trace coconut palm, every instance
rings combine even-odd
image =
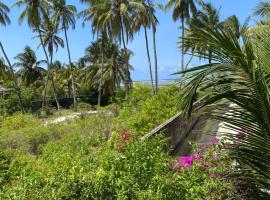
[[[10,71],[8,70],[8,66],[6,65],[4,59],[2,58],[0,58],[0,81],[12,80],[11,79],[12,77]]]
[[[239,19],[238,20],[237,16],[233,15],[229,17],[221,24],[225,27],[223,28],[229,28],[234,32],[235,36],[239,39],[246,34],[248,30],[248,26],[249,18],[247,18],[245,22],[242,25]]]
[[[0,24],[5,26],[9,24],[10,24],[10,20],[8,16],[9,9],[8,6],[7,7],[4,3],[0,2]]]
[[[183,71],[185,67],[184,56],[185,52],[184,51],[184,47],[185,29],[185,22],[191,18],[191,14],[196,15],[197,9],[195,4],[195,0],[169,0],[165,8],[167,11],[173,8],[173,13],[172,17],[174,21],[181,20],[182,35],[181,40],[182,42],[181,65]]]
[[[151,1],[150,0],[146,1],[142,0],[140,4],[144,7],[137,7],[136,11],[133,12],[132,30],[135,32],[139,31],[141,27],[144,29],[144,33],[146,46],[147,54],[149,69],[150,77],[152,88],[152,94],[156,94],[157,90],[158,78],[158,72],[157,68],[158,68],[157,64],[156,43],[155,39],[156,35],[156,27],[158,24],[158,20],[156,16],[155,15],[155,9],[157,8],[162,9],[162,5],[160,4],[155,4]],[[149,48],[148,36],[147,29],[151,29],[150,28],[152,29],[153,37],[154,56],[155,70],[155,77],[156,83],[154,87],[154,85],[152,69],[152,65],[151,60]]]
[[[70,27],[73,29],[75,29],[75,25],[76,21],[75,18],[77,11],[76,7],[72,5],[66,5],[66,1],[64,0],[52,0],[53,2],[53,8],[55,12],[55,16],[56,20],[60,22],[64,31],[65,37],[65,44],[66,42],[68,56],[70,69],[72,85],[73,101],[75,110],[77,109],[77,105],[75,89],[74,77],[73,70],[73,63],[72,63],[70,50],[68,37],[67,32],[68,28]]]
[[[19,100],[19,105],[22,112],[24,112],[22,100],[20,92],[20,89],[18,85],[16,77],[11,64],[8,58],[1,41],[0,42],[0,48],[8,64],[9,70],[12,76],[13,82],[14,82],[15,90]],[[6,5],[1,2],[0,3],[0,25],[4,25],[5,26],[9,24],[10,24],[10,20],[8,16],[9,9]]]
[[[35,52],[28,46],[27,45],[24,49],[23,53],[20,53],[14,58],[18,61],[14,64],[14,66],[19,68],[19,69],[16,74],[20,77],[21,77],[23,82],[28,86],[31,84],[32,84],[40,78],[41,78],[44,71],[46,71],[40,65],[47,62],[42,60],[38,62]]]
[[[104,93],[112,95],[115,93],[120,86],[120,84],[126,80],[125,65],[126,65],[125,50],[123,49],[119,50],[118,46],[110,42],[110,40],[105,40],[103,45],[104,49],[99,49],[102,38],[98,39],[100,40],[91,44],[86,50],[86,54],[84,58],[89,64],[85,69],[84,67],[84,72],[82,78],[84,84],[89,84],[94,88],[98,90],[100,89],[100,82],[102,86],[101,88]],[[133,52],[129,51],[128,58],[129,59]],[[101,63],[103,59],[104,64]],[[131,66],[128,67],[131,69]]]
[[[36,1],[30,0],[19,0],[15,3],[14,3],[12,7],[20,7],[24,6],[24,9],[19,16],[19,21],[20,25],[26,19],[29,26],[29,27],[33,30],[38,32],[41,45],[46,59],[48,72],[49,75],[49,71],[50,67],[49,57],[42,39],[41,30],[41,25],[44,18],[48,18],[48,15],[50,6],[48,1],[46,0],[34,0]],[[46,98],[46,87],[48,80],[46,80],[45,83],[45,90],[43,96],[43,107],[45,106]]]
[[[270,15],[270,3],[265,1],[264,2],[260,2],[257,6],[254,11],[254,15],[264,17],[269,17]]]
[[[133,36],[133,31],[131,27],[132,18],[131,17],[133,12],[137,9],[143,7],[141,2],[133,0],[129,1],[123,0],[101,0],[97,1],[93,0],[88,2],[90,6],[80,14],[84,19],[85,21],[90,20],[93,26],[94,32],[102,32],[109,33],[110,37],[117,39],[122,43],[125,50],[126,58],[126,79],[125,83],[127,94],[129,89],[131,85],[131,79],[129,71],[128,52],[126,44]]]
[[[212,60],[212,52],[211,50],[204,41],[200,39],[200,35],[197,34],[197,27],[211,28],[213,29],[218,27],[221,26],[222,22],[220,20],[219,9],[214,8],[212,4],[210,3],[201,3],[202,9],[203,10],[198,11],[195,17],[189,20],[189,26],[186,30],[186,33],[184,47],[182,47],[183,43],[181,41],[180,43],[180,47],[186,51],[184,52],[191,50],[192,54],[192,55],[197,51],[206,52],[204,53],[208,52],[208,56],[207,57],[209,61],[210,64]],[[188,66],[187,64],[184,68],[184,70],[186,70]]]
[[[155,18],[157,22],[157,20],[155,16],[151,16],[153,15],[152,9],[145,3],[147,2],[142,1],[143,8],[138,10],[134,15],[133,20],[132,29],[137,32],[138,31],[143,27],[147,53],[148,62],[150,77],[150,79],[152,87],[152,91],[153,95],[156,93],[153,79],[152,66],[149,48],[148,36],[147,29],[151,27],[152,25],[151,19]]]
[[[47,47],[47,51],[50,59],[48,67],[48,70],[46,82],[44,92],[45,93],[44,97],[46,98],[46,94],[49,80],[51,79],[52,81],[53,93],[57,106],[58,111],[60,108],[60,106],[57,97],[55,85],[54,81],[53,76],[51,73],[51,67],[53,63],[53,60],[54,52],[58,50],[59,46],[63,48],[64,46],[64,41],[57,35],[59,34],[58,23],[55,23],[55,20],[50,20],[49,18],[45,17],[43,22],[41,24],[39,29],[39,33],[43,42],[44,47]]]
[[[269,39],[270,35],[267,30],[261,35],[260,40],[255,40],[246,36],[243,37],[243,42],[240,42],[232,30],[220,27],[214,29],[197,27],[197,33],[204,42],[210,47],[213,52],[213,59],[216,63],[195,67],[184,72],[189,74],[187,81],[188,83],[185,88],[183,106],[187,116],[191,116],[193,102],[199,90],[206,90],[208,98],[201,102],[199,109],[201,112],[214,119],[220,120],[225,122],[227,129],[240,132],[243,136],[224,134],[235,144],[227,146],[230,150],[232,158],[236,160],[235,170],[233,174],[241,177],[240,188],[248,188],[245,192],[250,199],[269,199],[270,171],[270,150],[269,146],[270,138],[270,88],[269,75],[270,61],[267,56],[269,52],[270,41]],[[198,52],[199,56],[208,56],[203,52]],[[212,75],[216,77],[214,79],[208,78]]]

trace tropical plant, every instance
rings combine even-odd
[[[270,64],[267,55],[269,51],[269,32],[265,31],[258,41],[245,35],[242,44],[231,29],[215,28],[206,28],[197,27],[197,32],[202,40],[210,47],[213,52],[213,59],[214,63],[196,67],[183,72],[191,74],[187,79],[188,83],[185,88],[183,105],[187,118],[191,115],[193,102],[198,91],[203,90],[207,90],[208,97],[201,102],[199,109],[208,116],[225,122],[225,127],[237,134],[224,133],[224,137],[233,140],[233,145],[228,145],[231,158],[236,160],[235,170],[233,174],[241,177],[241,186],[245,194],[252,199],[269,199],[270,171],[270,150],[268,144],[270,141],[270,127],[269,74],[269,70]],[[196,52],[201,56],[209,56],[204,52]],[[214,78],[208,78],[212,75]]]
[[[8,5],[7,7],[4,3],[0,2],[0,24],[5,26],[9,24],[10,24],[10,18],[8,16],[8,12],[10,11]]]
[[[38,61],[35,52],[28,46],[26,46],[23,53],[19,53],[15,58],[18,62],[14,63],[14,67],[16,67],[21,68],[15,73],[20,77],[21,77],[23,82],[28,86],[31,84],[32,84],[37,80],[42,77],[42,73],[46,71],[41,67],[41,64],[45,63],[47,61],[40,60],[42,61]]]
[[[51,72],[51,67],[53,63],[53,58],[55,50],[57,52],[59,46],[63,48],[64,46],[64,42],[61,37],[58,36],[59,32],[58,24],[57,22],[56,24],[54,19],[52,20],[48,18],[50,17],[45,16],[45,17],[41,24],[40,23],[39,33],[42,39],[44,47],[47,47],[47,51],[50,59],[48,67],[47,79],[46,80],[44,92],[45,93],[44,97],[46,98],[48,83],[50,79],[52,81],[53,93],[57,106],[58,111],[60,107],[57,97],[55,84],[52,73]]]
[[[2,58],[0,58],[0,81],[6,81],[11,79],[12,78],[11,74],[8,69],[8,67],[5,63],[4,59]]]
[[[99,89],[101,81],[102,88],[101,86],[103,92],[110,95],[114,94],[119,87],[121,82],[125,81],[126,77],[125,68],[125,50],[121,49],[116,45],[109,40],[101,39],[91,44],[86,50],[86,54],[84,58],[85,61],[88,61],[89,65],[84,69],[85,73],[82,74],[84,83],[88,83],[96,89]],[[128,60],[133,52],[128,51]],[[100,48],[100,43],[104,42],[103,49]],[[129,70],[131,67],[129,64]]]
[[[165,8],[167,11],[171,9],[173,6],[173,13],[172,17],[174,21],[181,20],[181,24],[182,34],[181,38],[182,44],[181,67],[183,71],[185,67],[184,55],[185,55],[184,47],[185,29],[185,22],[191,18],[191,14],[196,15],[197,11],[196,5],[195,4],[195,0],[169,0]]]
[[[199,10],[195,16],[195,17],[189,20],[189,26],[186,30],[186,35],[184,39],[185,40],[184,47],[181,46],[183,44],[181,39],[180,45],[181,49],[184,48],[185,52],[191,50],[192,54],[191,58],[192,59],[194,52],[198,51],[207,52],[209,56],[207,57],[209,61],[210,64],[212,59],[212,54],[211,50],[204,41],[199,38],[201,36],[197,34],[197,28],[195,27],[204,27],[209,28],[207,27],[215,28],[221,26],[220,18],[219,14],[219,10],[213,7],[214,6],[210,3],[200,3],[201,7],[202,5],[202,10]],[[190,60],[184,68],[183,70],[186,70],[190,61],[192,61]]]
[[[143,26],[144,32],[147,53],[150,77],[152,88],[152,94],[156,94],[157,89],[157,85],[156,88],[154,85],[152,69],[151,57],[150,56],[149,46],[147,30],[148,28],[152,28],[153,32],[153,38],[154,40],[156,30],[156,26],[158,23],[157,17],[155,15],[155,7],[160,6],[158,7],[162,7],[162,6],[158,4],[154,5],[151,1],[145,2],[146,1],[141,1],[143,8],[139,7],[136,12],[133,13],[133,20],[132,29],[135,31],[139,31]],[[156,49],[154,49],[155,69],[155,76],[156,80],[158,79],[157,74],[157,64],[156,53]],[[154,48],[156,48],[156,46],[154,43]]]
[[[254,15],[260,16],[263,17],[269,17],[270,15],[270,3],[265,1],[263,3],[263,1],[259,3],[258,3],[257,7],[254,10]]]
[[[75,29],[75,25],[76,21],[75,18],[77,11],[76,7],[72,5],[66,5],[66,1],[64,0],[52,0],[53,2],[53,8],[55,12],[55,16],[56,20],[60,22],[64,31],[65,37],[65,41],[67,49],[71,77],[73,98],[74,108],[76,112],[77,107],[76,94],[74,78],[73,65],[71,58],[69,43],[67,32],[68,28],[70,27],[73,29]]]
[[[24,20],[27,20],[29,27],[33,30],[37,32],[38,32],[38,36],[40,40],[40,44],[42,47],[46,60],[48,72],[47,80],[45,82],[45,89],[43,95],[43,108],[45,107],[46,101],[46,92],[48,83],[50,76],[50,63],[48,54],[46,50],[44,42],[42,36],[41,27],[42,21],[45,21],[45,24],[42,24],[43,28],[49,27],[47,23],[49,18],[48,14],[50,14],[49,10],[50,8],[49,2],[45,0],[34,0],[36,1],[28,0],[19,0],[11,7],[19,7],[24,6],[24,9],[19,16],[19,21],[20,25]],[[54,90],[54,95],[57,105],[58,109],[58,111],[60,107],[56,96],[55,89],[54,87],[53,92]]]
[[[15,90],[19,100],[19,105],[22,112],[24,112],[22,101],[21,95],[20,93],[20,89],[18,85],[16,77],[11,64],[8,58],[1,41],[0,42],[0,46],[1,50],[3,53],[5,59],[6,59],[9,69],[10,73],[11,73],[14,84]],[[0,25],[4,25],[5,26],[9,24],[10,24],[10,20],[8,16],[9,9],[6,5],[1,2],[0,3]]]
[[[229,27],[227,28],[231,29],[234,32],[235,36],[239,39],[243,36],[248,32],[248,25],[249,19],[248,17],[246,21],[244,22],[246,23],[241,24],[240,20],[238,19],[236,15],[233,15],[229,17],[222,23],[222,26],[225,28]]]
[[[125,79],[126,77],[125,84],[126,90],[128,96],[128,91],[131,85],[131,77],[129,71],[128,54],[128,50],[126,46],[126,41],[129,41],[133,36],[134,32],[131,27],[132,18],[131,17],[133,12],[138,8],[143,5],[139,2],[134,0],[130,1],[122,0],[102,0],[100,1],[88,1],[90,7],[85,10],[80,14],[84,19],[85,21],[90,20],[93,26],[94,32],[102,32],[109,33],[110,37],[119,40],[119,42],[123,44],[124,51],[126,56],[126,63],[125,74],[126,72]]]

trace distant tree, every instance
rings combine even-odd
[[[57,35],[59,34],[58,23],[55,23],[55,22],[54,18],[52,21],[49,17],[45,17],[41,24],[39,29],[39,33],[43,42],[44,47],[47,47],[48,54],[50,59],[48,67],[48,72],[46,81],[45,86],[44,93],[45,93],[44,97],[46,98],[47,89],[49,80],[52,80],[53,94],[57,105],[57,109],[60,110],[60,106],[57,97],[56,89],[53,76],[51,73],[51,67],[53,63],[53,60],[54,52],[57,51],[59,46],[63,48],[64,46],[64,41]]]
[[[18,85],[16,77],[11,64],[6,53],[2,44],[2,42],[0,42],[0,48],[3,53],[6,60],[8,64],[9,70],[12,76],[13,81],[16,93],[18,97],[19,101],[19,105],[22,112],[24,112],[23,103],[22,104],[22,99],[19,86]],[[8,16],[8,12],[10,11],[8,7],[9,6],[7,6],[1,2],[0,3],[0,25],[4,25],[5,26],[9,24],[10,24],[10,20]]]
[[[182,34],[181,38],[182,44],[181,66],[182,70],[184,70],[185,66],[184,56],[185,54],[184,48],[185,44],[184,45],[185,31],[185,22],[191,19],[191,14],[194,15],[196,15],[197,11],[196,4],[195,5],[196,0],[169,0],[165,8],[167,11],[173,8],[173,13],[172,17],[174,21],[181,20],[181,24]]]
[[[42,77],[42,73],[46,71],[40,65],[47,62],[43,60],[39,61],[38,62],[35,52],[28,46],[27,45],[24,49],[23,53],[19,53],[15,58],[17,61],[14,65],[14,66],[19,68],[19,69],[16,74],[20,77],[21,77],[26,86],[28,86],[36,81]]]
[[[82,75],[82,79],[84,84],[88,84],[99,91],[100,83],[101,81],[102,89],[103,93],[107,94],[114,95],[117,90],[120,86],[121,83],[125,83],[126,77],[125,68],[126,63],[125,50],[123,49],[120,50],[117,45],[110,42],[110,40],[105,40],[103,46],[105,47],[103,50],[99,48],[101,39],[91,44],[86,50],[86,54],[84,58],[88,63],[84,69],[84,73]],[[128,51],[128,60],[133,52]],[[129,64],[129,70],[133,68]],[[102,58],[102,54],[101,51],[105,52],[104,53]],[[102,65],[102,59],[104,64]]]
[[[52,0],[53,2],[53,8],[55,12],[55,17],[57,21],[59,21],[64,31],[65,37],[65,41],[68,55],[70,71],[71,76],[72,88],[73,97],[74,109],[77,110],[77,105],[75,87],[74,77],[73,68],[73,64],[71,59],[71,55],[68,38],[67,31],[69,28],[70,27],[73,29],[75,29],[75,24],[76,22],[75,17],[77,14],[77,10],[75,6],[71,5],[66,5],[66,1],[64,0]]]

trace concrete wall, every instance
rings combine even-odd
[[[183,113],[179,111],[179,113],[154,129],[149,133],[142,137],[143,140],[148,139],[158,134],[165,134],[169,139],[169,144],[167,148],[172,155],[187,155],[191,153],[191,147],[189,144],[191,141],[199,143],[209,143],[212,137],[209,133],[213,127],[207,127],[208,122],[208,118],[202,116],[198,114],[192,114],[190,120],[186,121],[183,118]]]

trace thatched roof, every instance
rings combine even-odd
[[[9,92],[10,90],[6,88],[5,87],[0,85],[0,92]]]

